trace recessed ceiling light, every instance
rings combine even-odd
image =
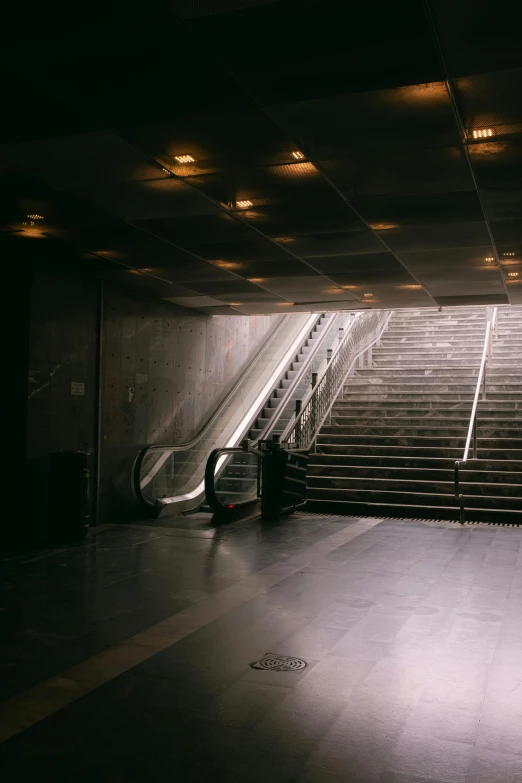
[[[341,287],[345,290],[354,290],[358,289],[359,286],[353,285],[344,285]]]
[[[509,272],[508,271],[507,276],[512,278],[520,276],[518,272]]]
[[[295,242],[295,238],[286,236],[281,236],[283,237],[276,237],[275,236],[274,241],[281,244],[286,244]]]
[[[244,264],[238,262],[222,260],[217,260],[213,262],[215,266],[225,269],[234,270],[234,269],[238,270],[244,268]]]
[[[182,164],[195,162],[195,158],[192,155],[188,154],[182,154],[184,155],[175,156],[175,159],[177,162]]]
[[[249,200],[240,200],[236,202],[236,206],[239,208],[247,208],[252,206],[253,205],[251,201]]]
[[[43,220],[43,216],[42,216],[38,214],[34,213],[35,214],[31,214],[27,215],[28,218],[34,221],[37,220]]]
[[[495,258],[490,256],[491,257],[485,257],[484,260],[487,263],[491,263],[495,261]]]
[[[406,290],[414,290],[421,289],[423,285],[417,284],[409,284],[401,286],[400,287],[401,289]]]
[[[293,150],[292,153],[293,157],[298,160],[303,160],[305,156],[304,155],[301,151],[297,150]]]
[[[476,129],[478,130],[473,130],[473,138],[485,138],[493,136],[493,130],[491,129]]]
[[[372,230],[379,231],[383,231],[396,229],[399,227],[397,224],[377,223],[370,223],[369,225]]]
[[[513,257],[515,256],[515,252],[504,252],[503,255],[505,257]]]
[[[365,298],[370,297],[374,296],[373,295],[372,293],[364,293],[363,295]]]
[[[237,307],[238,307],[242,305],[242,303],[238,302],[227,302],[228,306]]]
[[[162,166],[162,170],[166,173],[170,174],[171,173],[167,168],[163,167]]]
[[[293,302],[277,302],[279,303],[275,303],[279,306],[294,306],[295,303]]]
[[[247,278],[248,281],[252,283],[262,283],[266,281],[266,278],[263,278],[260,277],[256,278]]]

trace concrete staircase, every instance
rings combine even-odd
[[[317,439],[317,453],[310,456],[308,478],[308,509],[334,513],[419,518],[458,519],[458,506],[454,494],[454,464],[463,454],[484,343],[486,308],[453,308],[440,312],[434,309],[395,313],[379,347],[373,350],[373,366],[358,370],[346,380],[342,394],[332,408],[330,422],[322,428]],[[478,416],[478,460],[468,462],[461,472],[461,488],[469,520],[522,523],[522,307],[499,308],[498,332],[487,374],[487,399],[480,402]]]

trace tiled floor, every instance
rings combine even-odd
[[[107,783],[172,780],[265,783],[522,783],[522,529],[514,528],[300,516],[266,528],[253,521],[216,530],[107,525],[82,545],[10,559],[0,564],[3,588],[1,602],[3,677],[0,710],[0,771],[7,780],[42,780]],[[295,672],[262,671],[249,666],[267,652],[303,657],[308,668]]]

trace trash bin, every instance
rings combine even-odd
[[[61,451],[51,454],[49,476],[48,531],[50,539],[67,540],[77,540],[85,538],[88,531],[90,519],[89,462],[90,455],[84,452]]]

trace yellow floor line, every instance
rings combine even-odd
[[[381,520],[364,519],[348,526],[288,558],[264,569],[136,634],[128,639],[96,654],[85,661],[3,701],[0,705],[0,743],[5,741],[56,712],[176,643],[237,606],[263,593],[274,585],[378,524]]]

